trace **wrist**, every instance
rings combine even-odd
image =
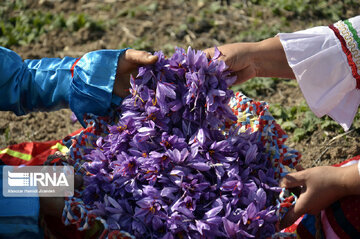
[[[284,78],[295,79],[294,73],[291,68],[288,64],[285,52],[283,47],[280,41],[279,37],[273,37],[256,43],[254,47],[253,54],[253,61],[255,65],[256,77],[275,77]]]
[[[254,43],[250,49],[250,55],[252,60],[251,62],[253,63],[256,74],[256,77],[260,77],[264,75],[265,73],[264,65],[265,60],[263,56],[263,42],[261,41],[262,42],[258,42]]]
[[[255,72],[255,76],[253,77],[259,77],[263,75],[264,69],[263,70],[264,63],[264,59],[262,56],[263,53],[262,50],[261,42],[255,42],[251,43],[248,43],[248,55],[247,53],[248,59],[246,59],[250,64],[254,70]]]
[[[339,168],[340,174],[340,182],[343,187],[345,191],[345,196],[352,195],[359,195],[360,193],[360,177],[358,167],[358,165],[356,164],[350,166]]]

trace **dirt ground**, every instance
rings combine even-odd
[[[106,48],[110,49],[131,46],[149,51],[163,50],[167,55],[176,46],[184,47],[191,46],[196,49],[200,49],[238,41],[239,32],[246,30],[250,24],[266,22],[271,24],[272,18],[267,18],[265,10],[261,18],[254,16],[248,16],[247,12],[252,8],[257,8],[246,1],[232,1],[236,2],[244,2],[244,7],[240,8],[233,5],[212,11],[209,6],[211,1],[185,1],[169,0],[165,1],[133,0],[129,1],[123,0],[88,1],[84,0],[73,1],[51,0],[27,1],[27,8],[57,14],[62,13],[66,17],[79,13],[84,13],[96,20],[102,21],[105,27],[98,30],[83,28],[78,31],[55,30],[49,31],[42,35],[39,40],[27,45],[11,47],[11,48],[24,58],[61,57],[67,56],[78,57],[89,51]],[[79,123],[72,124],[70,120],[71,111],[67,109],[49,113],[33,113],[19,117],[10,112],[0,112],[0,148],[26,141],[42,141],[60,139],[79,128]],[[360,154],[359,131],[354,130],[344,135],[338,137],[331,132],[318,130],[312,136],[298,143],[293,143],[289,141],[289,145],[302,153],[303,157],[302,164],[306,167],[336,163]],[[304,99],[298,87],[279,83],[275,90],[256,97],[257,100],[264,100],[270,103],[277,103],[290,106],[300,104]],[[291,23],[278,31],[295,31],[318,24],[330,24],[329,20],[320,19],[315,22],[304,22],[300,24],[296,18]],[[244,39],[249,41],[253,40],[250,36]],[[20,14],[15,11],[7,14]]]

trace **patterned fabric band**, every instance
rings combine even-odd
[[[356,88],[360,90],[360,52],[359,48],[360,44],[360,40],[355,29],[353,27],[350,21],[346,20],[347,21],[340,21],[328,27],[333,30],[336,36],[341,43],[342,49],[347,57],[348,63],[352,71],[352,75],[356,80]]]

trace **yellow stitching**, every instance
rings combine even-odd
[[[347,42],[348,41],[352,39],[352,37],[349,32],[346,33],[348,34],[344,36],[344,38]]]
[[[360,54],[357,55],[352,58],[354,58],[356,59],[360,57]]]
[[[351,50],[352,53],[355,49],[356,51],[357,46],[356,48],[356,45],[354,41],[350,41],[352,42],[349,42],[348,46]]]

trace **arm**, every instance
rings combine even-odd
[[[25,114],[31,111],[40,110],[55,110],[69,105],[83,125],[83,113],[92,113],[98,115],[105,115],[110,107],[111,103],[119,104],[121,100],[118,96],[123,97],[127,95],[125,90],[129,85],[129,74],[139,66],[145,64],[153,64],[157,59],[157,57],[143,51],[129,50],[101,50],[87,53],[79,59],[68,57],[63,59],[55,58],[45,58],[38,60],[27,60],[23,61],[16,53],[6,48],[0,47],[0,93],[3,97],[0,101],[0,110],[10,110],[19,115]]]
[[[71,79],[70,68],[76,59],[67,57],[63,59],[51,59],[45,58],[41,60],[28,60],[23,62],[19,55],[8,49],[0,47],[0,93],[2,96],[0,102],[0,110],[11,110],[18,115],[22,115],[34,110],[55,109],[65,107],[68,103],[68,95]]]
[[[306,213],[311,214],[316,214],[340,198],[351,195],[356,195],[360,194],[360,177],[357,164],[345,167],[340,167],[322,166],[308,169],[294,173],[291,173],[285,176],[280,182],[280,187],[293,188],[301,186],[301,193],[294,207],[291,208],[280,223],[280,227],[283,228],[290,226],[301,216]]]
[[[279,37],[274,37],[262,41],[256,44],[257,49],[253,55],[254,60],[253,61],[257,69],[257,75],[255,76],[262,77],[277,77],[282,78],[295,79],[295,76],[292,70],[287,61],[284,49],[280,41]]]
[[[236,43],[224,45],[219,47],[220,52],[223,54],[219,59],[224,61],[229,66],[229,70],[233,71],[237,76],[237,83],[242,83],[254,77],[274,77],[295,79],[294,73],[288,64],[284,50],[280,41],[279,37],[273,37],[260,42],[246,43]],[[210,48],[205,50],[208,57],[212,57],[214,54],[214,48]]]
[[[320,26],[292,33],[279,33],[277,37],[267,39],[257,43],[236,43],[218,47],[224,55],[220,59],[224,60],[237,77],[237,83],[241,83],[255,76],[289,78],[296,79],[311,110],[319,117],[328,115],[340,124],[345,131],[349,129],[360,103],[360,16],[338,22],[329,26]],[[213,56],[214,48],[205,50],[208,56]]]

